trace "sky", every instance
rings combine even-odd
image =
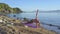
[[[0,0],[0,3],[5,3],[9,5],[11,7],[13,7],[11,8],[17,7],[24,11],[33,11],[38,9],[43,11],[54,10],[60,10],[60,0]]]

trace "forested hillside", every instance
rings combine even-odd
[[[0,3],[0,14],[4,14],[15,13],[21,13],[23,11],[17,7],[13,8],[9,6],[9,5],[4,3]]]

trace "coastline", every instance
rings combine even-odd
[[[21,23],[22,22],[22,20],[17,20],[17,19],[10,18],[6,16],[2,16],[0,17],[1,19],[6,19],[7,23],[4,23],[0,25],[0,27],[1,27],[3,28],[6,27],[6,29],[8,29],[9,30],[8,27],[10,27],[13,28],[16,32],[15,34],[20,32],[22,34],[24,33],[24,34],[28,34],[29,32],[31,34],[33,33],[33,34],[37,34],[38,33],[38,34],[58,34],[56,32],[53,31],[51,31],[41,27],[40,28],[31,28],[31,27],[28,27],[27,28]],[[10,21],[11,23],[8,23]],[[13,20],[15,20],[14,22]],[[12,24],[12,23],[14,23]],[[23,31],[21,32],[21,31]],[[8,32],[9,32],[9,31]]]

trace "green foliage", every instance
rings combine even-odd
[[[21,9],[17,8],[12,8],[8,5],[4,3],[0,3],[0,13],[8,14],[9,13],[21,13],[22,12]]]
[[[13,12],[14,11],[13,13],[20,13],[22,12],[21,9],[17,8],[13,8]]]

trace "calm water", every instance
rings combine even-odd
[[[39,13],[38,16],[38,20],[39,18],[40,22],[43,22],[48,24],[52,24],[60,26],[60,13]],[[20,14],[9,14],[8,16],[12,17],[12,18],[16,18],[19,17],[17,18],[22,18],[26,17],[27,18],[32,18],[30,19],[35,18],[35,13],[22,13]],[[59,27],[56,27],[45,25],[42,24],[42,27],[47,28],[45,29],[53,30],[59,33],[60,31],[58,28]],[[15,15],[17,16],[15,17],[12,16]]]

